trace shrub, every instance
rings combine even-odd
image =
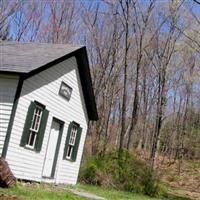
[[[81,169],[80,174],[81,180],[88,184],[99,185],[101,184],[101,181],[99,180],[98,173],[99,170],[96,163],[95,162],[95,158],[94,160],[90,159],[92,160],[86,162],[85,164]]]
[[[158,180],[152,172],[146,163],[138,159],[133,155],[125,151],[121,152],[120,159],[116,150],[112,152],[102,156],[98,156],[93,158],[89,158],[82,164],[79,177],[81,182],[89,184],[105,186],[123,190],[131,192],[135,192],[142,193],[152,196],[156,195],[158,191]]]

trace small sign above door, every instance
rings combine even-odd
[[[65,98],[69,101],[71,97],[72,92],[72,88],[68,85],[66,83],[62,82],[60,87],[59,94]]]

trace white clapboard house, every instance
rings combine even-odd
[[[82,46],[77,46],[57,44],[24,43],[12,42],[1,42],[0,43],[0,153],[1,157],[5,158],[14,174],[18,179],[22,179],[42,182],[59,183],[75,184],[77,180],[89,120],[97,120],[98,116],[92,86],[87,55],[86,48]]]

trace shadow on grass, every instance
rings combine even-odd
[[[162,198],[160,199],[165,200],[191,200],[191,198],[178,195],[168,194],[166,195]]]

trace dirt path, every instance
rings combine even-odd
[[[69,191],[72,193],[81,197],[86,197],[84,198],[95,200],[107,200],[105,198],[101,197],[98,196],[87,192],[79,191],[75,189],[70,189]]]

